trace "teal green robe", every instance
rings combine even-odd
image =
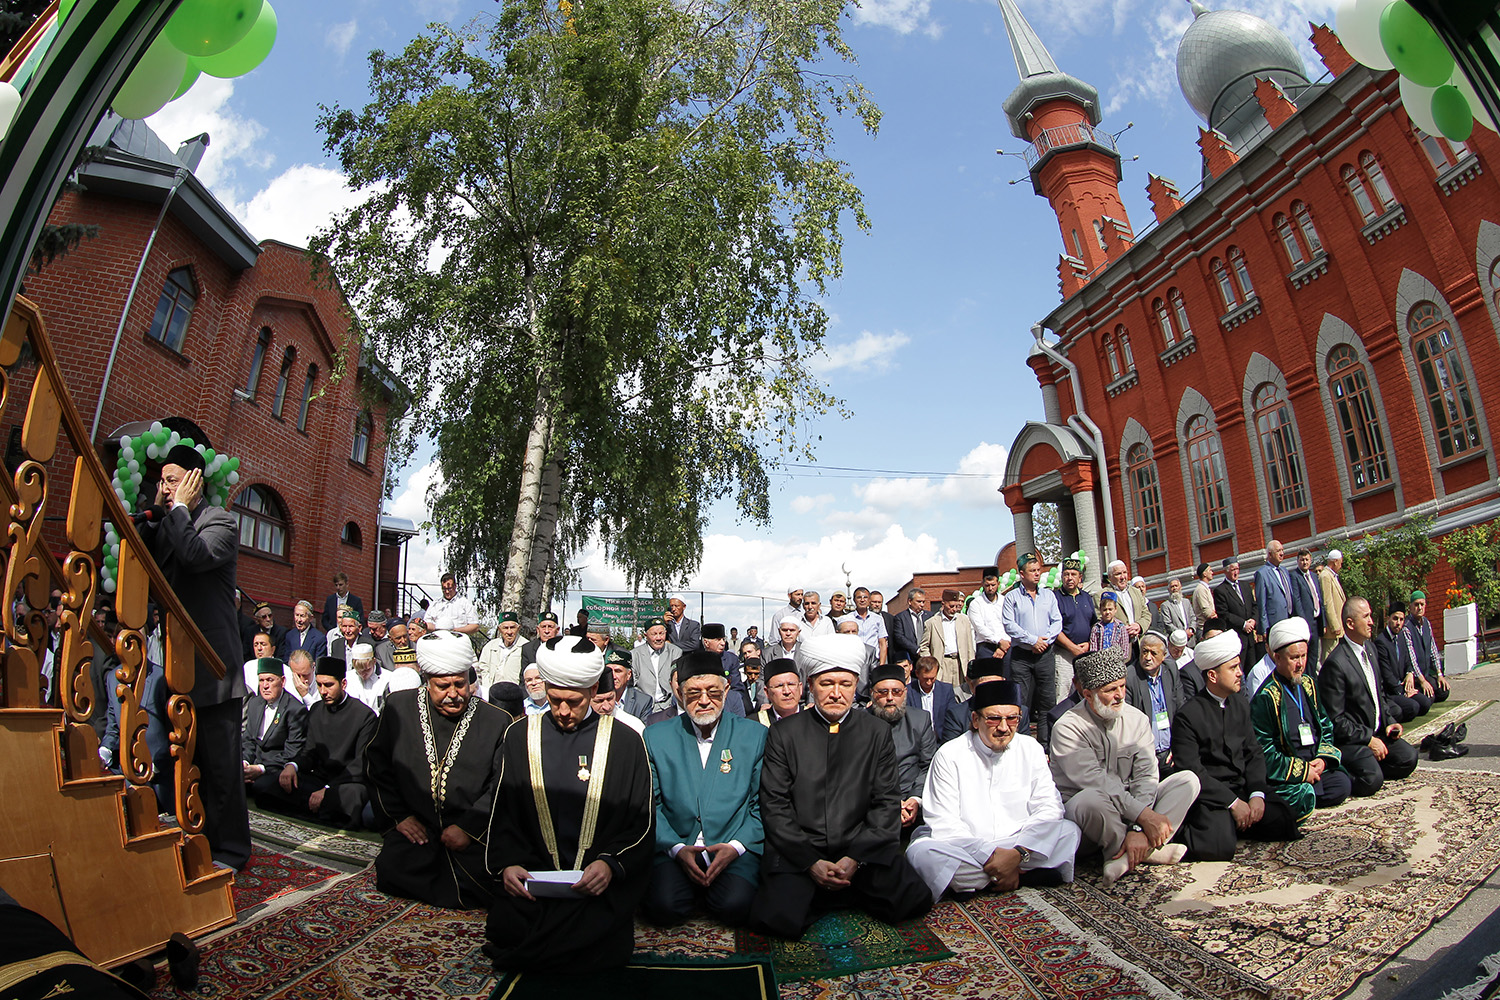
[[[686,713],[646,727],[645,740],[652,767],[657,820],[656,841],[656,864],[672,861],[669,852],[676,844],[695,845],[701,832],[706,845],[739,841],[747,850],[726,870],[758,886],[764,835],[759,807],[759,793],[763,753],[768,730],[758,722],[725,712],[721,717],[706,764],[701,763],[694,727]]]
[[[1315,810],[1315,796],[1312,786],[1306,779],[1309,763],[1294,752],[1299,746],[1299,726],[1303,720],[1294,699],[1288,696],[1280,677],[1273,674],[1251,701],[1251,716],[1256,736],[1265,757],[1268,783],[1290,806],[1300,823]],[[1333,744],[1333,723],[1321,708],[1315,682],[1305,673],[1300,681],[1303,706],[1317,735],[1316,759],[1324,759],[1328,771],[1338,768],[1341,761],[1340,750]]]

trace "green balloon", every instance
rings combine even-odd
[[[247,36],[261,12],[262,0],[183,0],[182,4],[167,22],[164,32],[173,45],[188,56],[203,57],[227,51]]]
[[[171,100],[180,99],[194,84],[202,73],[190,57],[182,79]]]
[[[237,457],[233,457],[228,460],[225,466],[229,471],[237,471],[240,466],[240,461]]]
[[[1466,97],[1455,85],[1443,85],[1434,91],[1431,103],[1432,116],[1444,136],[1450,140],[1461,141],[1468,140],[1473,131],[1475,121],[1473,112]]]
[[[271,3],[265,2],[255,23],[244,39],[230,49],[219,54],[195,59],[196,63],[203,73],[216,77],[228,79],[244,75],[257,67],[266,59],[273,47],[277,36],[277,18]]]
[[[212,463],[216,455],[215,450],[211,448],[204,448],[203,456],[206,463]]]
[[[1438,87],[1448,82],[1454,70],[1454,60],[1444,43],[1424,17],[1405,0],[1395,0],[1381,13],[1379,31],[1384,50],[1396,69],[1415,83],[1425,87]]]
[[[58,18],[59,22],[65,20],[69,15],[76,3],[76,0],[60,0]]]

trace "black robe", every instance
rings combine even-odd
[[[289,804],[301,811],[308,811],[308,800],[315,791],[326,787],[327,791],[315,815],[320,820],[358,827],[363,808],[368,798],[365,786],[364,750],[373,736],[377,720],[375,713],[358,700],[347,696],[332,709],[321,700],[309,709],[305,745],[293,762],[297,768],[297,786],[287,793],[279,785],[279,775],[268,772],[255,782],[254,787],[258,797]]]
[[[647,888],[655,848],[653,791],[649,764],[642,738],[626,725],[613,724],[594,839],[576,867],[588,782],[579,778],[581,756],[594,766],[594,746],[599,719],[593,712],[572,732],[562,732],[551,712],[522,720],[508,729],[503,743],[501,773],[490,823],[486,856],[489,870],[498,881],[507,867],[518,865],[529,871],[570,870],[603,859],[612,870],[611,882],[602,895],[525,900],[498,889],[488,920],[486,952],[500,970],[578,971],[619,966],[627,963],[634,946],[633,915]],[[528,732],[531,725],[541,726],[542,774],[560,858],[554,859],[544,843],[530,777]]]
[[[377,827],[383,831],[383,845],[375,863],[378,888],[388,893],[452,909],[488,908],[497,887],[486,871],[484,851],[494,792],[500,774],[500,753],[505,730],[512,721],[509,714],[476,698],[474,713],[448,775],[441,809],[433,802],[431,770],[420,720],[421,700],[429,698],[424,688],[396,692],[388,696],[365,754],[365,771]],[[428,706],[437,759],[444,760],[462,718],[452,720]],[[474,841],[462,851],[450,851],[440,841],[442,831],[449,826],[458,826]],[[394,826],[411,815],[427,828],[427,844],[414,844]]]

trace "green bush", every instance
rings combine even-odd
[[[1401,526],[1371,533],[1349,543],[1343,550],[1345,559],[1340,577],[1346,594],[1363,596],[1370,600],[1377,622],[1383,619],[1384,611],[1392,599],[1405,600],[1414,589],[1422,589],[1439,556],[1439,547],[1431,536],[1432,518],[1422,518]]]
[[[1500,606],[1500,573],[1496,573],[1500,560],[1500,524],[1490,522],[1476,525],[1450,533],[1443,539],[1443,552],[1457,574],[1459,586],[1467,588],[1477,606],[1479,622],[1487,622]]]

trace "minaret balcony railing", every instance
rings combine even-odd
[[[1046,156],[1063,149],[1080,146],[1095,146],[1116,157],[1120,156],[1115,139],[1110,133],[1094,127],[1085,122],[1077,122],[1043,129],[1034,139],[1024,154],[1028,170],[1035,169]]]

